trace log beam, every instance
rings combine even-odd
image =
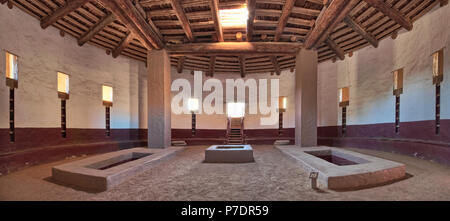
[[[246,40],[247,42],[251,42],[253,37],[253,33],[254,19],[256,14],[255,12],[256,4],[256,0],[247,0],[248,19],[247,22]]]
[[[283,7],[281,16],[280,16],[278,24],[276,30],[274,41],[279,41],[286,25],[289,17],[295,4],[296,0],[287,0]],[[305,1],[303,0],[301,4],[303,5]]]
[[[278,63],[277,56],[271,56],[271,61],[272,63],[276,74],[279,75],[281,74],[281,71]]]
[[[67,0],[66,5],[63,6],[59,8],[52,14],[42,19],[40,24],[41,28],[45,29],[49,26],[56,22],[56,21],[72,12],[83,5],[90,0]]]
[[[355,0],[340,0],[338,1],[333,1],[326,7],[324,6],[323,12],[321,16],[317,20],[313,28],[308,35],[305,41],[305,47],[308,49],[318,46],[325,41],[325,40],[334,29],[344,18],[359,1]]]
[[[105,7],[109,10],[113,12],[118,19],[124,24],[143,45],[149,50],[154,48],[158,49],[162,49],[164,46],[162,39],[158,37],[157,33],[151,27],[140,13],[132,3],[131,1],[127,0],[117,0],[113,1],[107,0],[96,0],[99,2]]]
[[[239,56],[239,60],[240,74],[243,79],[245,76],[245,57],[242,55]]]
[[[353,19],[349,16],[347,16],[344,18],[344,22],[351,28],[360,35],[373,46],[376,48],[378,47],[378,41],[372,34],[368,32],[359,24]]]
[[[187,37],[190,42],[194,42],[195,40],[195,38],[191,29],[189,21],[187,17],[181,4],[181,1],[177,0],[170,0],[172,7],[173,11],[174,10],[177,17],[181,24],[182,28],[184,31]]]
[[[210,6],[213,19],[214,23],[214,26],[216,31],[217,41],[221,42],[225,41],[224,40],[223,32],[219,16],[219,0],[210,0]]]
[[[113,51],[112,53],[112,57],[114,58],[118,57],[121,53],[129,44],[132,40],[133,38],[133,34],[129,32],[128,31],[127,35]]]
[[[210,55],[209,74],[212,78],[213,77],[215,69],[216,56],[215,55],[212,55],[211,57]]]
[[[340,60],[344,60],[345,56],[345,54],[343,50],[329,37],[327,37],[326,42],[327,44],[330,48],[337,56]]]
[[[301,48],[301,44],[297,43],[279,42],[219,42],[217,43],[196,43],[173,45],[167,45],[166,47],[172,56],[200,55],[234,55],[238,54],[243,55],[247,54],[248,55],[256,54],[261,55],[269,55],[273,56],[278,55],[288,55],[295,56]]]
[[[364,0],[367,4],[373,7],[384,14],[407,30],[409,31],[413,29],[413,24],[406,18],[397,10],[391,7],[382,1],[378,0]]]
[[[177,64],[177,71],[178,73],[182,73],[185,59],[187,57],[183,56],[179,58]]]
[[[111,23],[115,20],[116,20],[115,16],[112,14],[108,14],[96,24],[88,31],[84,34],[78,39],[78,45],[81,46],[83,45],[90,40],[99,32],[105,27]]]

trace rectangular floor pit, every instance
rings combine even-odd
[[[113,158],[98,162],[95,163],[87,166],[89,168],[101,170],[104,170],[120,165],[146,157],[151,155],[151,153],[145,153],[131,152],[133,153],[124,154]]]

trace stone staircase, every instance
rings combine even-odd
[[[243,118],[229,118],[228,120],[227,133],[227,144],[233,145],[238,144],[244,144],[245,142],[245,138],[243,129]]]

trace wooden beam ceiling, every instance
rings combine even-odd
[[[172,7],[172,8],[175,12],[176,15],[178,19],[181,23],[182,28],[184,31],[187,37],[190,42],[195,42],[195,38],[191,29],[189,21],[187,17],[181,4],[181,1],[177,0],[170,0]]]
[[[166,46],[169,52],[173,56],[196,55],[228,55],[245,54],[250,55],[254,54],[263,55],[296,55],[300,49],[301,45],[297,43],[277,42],[222,42],[218,43],[193,43],[189,44],[169,45]]]
[[[411,22],[407,19],[397,10],[387,5],[384,1],[376,0],[363,0],[366,2],[371,6],[375,8],[393,20],[404,28],[409,31],[412,30],[413,26]]]
[[[321,44],[334,29],[344,18],[358,2],[357,0],[341,0],[339,1],[333,1],[327,6],[329,7],[324,7],[324,11],[315,23],[313,28],[309,34],[305,42],[305,46],[308,50]]]
[[[90,0],[67,0],[65,5],[59,8],[50,15],[42,19],[40,24],[43,29],[44,29],[51,25],[61,18],[67,15],[83,5]]]
[[[293,9],[296,2],[296,0],[286,0],[286,2],[283,7],[281,15],[279,19],[278,24],[276,30],[274,41],[279,41],[286,25],[290,14],[291,14],[292,10]],[[305,2],[305,0],[302,0],[300,4],[303,5]]]
[[[272,63],[276,74],[279,75],[281,74],[281,71],[278,63],[277,56],[271,56],[271,61]]]
[[[251,40],[252,42],[253,35],[253,31],[254,21],[256,13],[255,11],[256,7],[256,0],[247,0],[248,19],[247,22],[246,41],[250,42]]]
[[[367,41],[373,46],[376,48],[377,46],[378,48],[378,41],[372,34],[368,32],[359,24],[352,18],[350,16],[346,16],[344,19],[344,22],[353,30],[359,34]]]
[[[242,55],[240,55],[239,58],[239,68],[241,77],[244,78],[245,76],[245,57]]]
[[[127,47],[132,40],[133,38],[133,34],[130,32],[128,32],[126,36],[113,51],[112,54],[113,58],[115,58],[119,56],[122,53],[123,49]]]
[[[345,54],[343,50],[329,37],[327,37],[326,40],[327,45],[330,47],[339,59],[344,60],[345,56]]]
[[[81,46],[85,44],[85,43],[89,41],[99,32],[105,27],[111,23],[115,20],[116,20],[115,16],[112,14],[108,14],[103,18],[88,31],[84,34],[78,39],[78,45]]]
[[[219,16],[219,0],[210,0],[210,6],[213,19],[216,32],[217,40],[219,42],[223,42],[224,40],[223,32],[222,27]]]
[[[186,58],[185,56],[181,56],[178,60],[177,65],[177,71],[178,73],[182,73],[185,59]]]
[[[156,49],[160,49],[164,47],[164,43],[150,26],[132,3],[131,1],[125,0],[117,0],[113,1],[107,0],[97,0],[104,5],[103,6],[107,8],[114,13],[117,17],[141,42],[146,48],[150,50],[154,48]]]
[[[214,55],[210,56],[209,71],[209,76],[211,76],[211,78],[214,74],[215,68],[216,57],[217,56]]]

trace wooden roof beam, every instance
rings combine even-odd
[[[374,47],[377,48],[378,46],[378,41],[372,34],[368,32],[359,24],[353,19],[349,16],[347,16],[344,18],[344,22],[351,28],[356,32],[359,34]]]
[[[244,78],[245,76],[245,57],[242,55],[240,55],[239,58],[239,68],[241,77]]]
[[[56,21],[74,11],[89,1],[90,0],[67,0],[66,5],[63,6],[59,8],[52,14],[42,19],[40,24],[41,28],[45,29],[49,26],[56,22]]]
[[[181,4],[181,1],[177,0],[170,0],[172,7],[172,8],[175,12],[176,15],[178,19],[181,23],[182,28],[184,31],[187,37],[190,42],[195,42],[195,38],[191,29],[189,21],[187,17]]]
[[[177,71],[178,73],[182,73],[184,65],[184,62],[186,57],[184,56],[183,56],[179,58],[177,64]]]
[[[289,17],[295,4],[296,0],[286,0],[286,2],[283,7],[281,16],[280,16],[278,24],[276,30],[274,41],[279,41],[286,25]],[[302,0],[301,4],[303,5],[305,2],[305,0]]]
[[[248,18],[247,22],[246,41],[250,42],[251,40],[252,42],[253,35],[253,31],[254,21],[256,13],[255,11],[256,5],[256,0],[247,0],[246,3],[247,1]]]
[[[216,31],[217,41],[221,42],[225,41],[224,40],[223,32],[219,16],[219,0],[210,0],[210,6],[213,19],[214,23],[214,26]]]
[[[391,7],[382,1],[378,0],[364,0],[365,2],[393,20],[404,28],[409,31],[413,29],[413,25],[409,19],[405,18],[399,11]]]
[[[193,43],[187,44],[167,45],[166,47],[170,54],[173,56],[200,55],[198,56],[207,55],[234,55],[238,54],[243,55],[252,55],[257,54],[262,56],[265,55],[276,56],[274,55],[286,56],[290,55],[295,56],[301,48],[301,44],[297,43],[281,42],[219,42],[215,43]]]
[[[337,56],[340,60],[344,60],[345,56],[345,54],[343,50],[329,37],[326,38],[326,43],[330,48]]]
[[[114,13],[117,18],[123,23],[146,48],[150,50],[154,48],[159,49],[163,48],[164,44],[161,38],[159,38],[156,32],[151,27],[140,13],[137,8],[133,5],[131,1],[127,0],[117,0],[113,1],[107,0],[97,0],[105,7]]]
[[[355,0],[340,0],[338,1],[333,1],[326,7],[324,6],[323,12],[321,16],[317,20],[313,28],[309,33],[305,41],[305,48],[310,49],[319,45],[325,41],[325,40],[334,29],[344,18],[359,1]]]
[[[277,56],[271,56],[271,61],[273,65],[275,72],[278,75],[282,74],[281,73],[280,67],[278,63]]]
[[[115,58],[119,56],[123,50],[124,49],[127,47],[132,40],[133,38],[133,34],[130,32],[128,32],[126,36],[113,51],[112,53],[112,57]]]
[[[215,67],[216,57],[217,56],[214,55],[210,56],[209,72],[209,74],[212,78],[213,76],[215,71]]]
[[[81,36],[78,40],[78,45],[81,46],[83,45],[90,40],[99,32],[105,27],[111,23],[115,20],[116,20],[115,16],[112,14],[108,14],[103,18],[88,31]]]

